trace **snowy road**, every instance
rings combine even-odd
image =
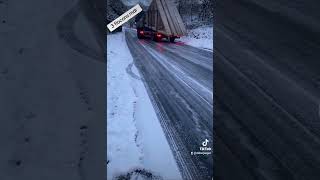
[[[320,91],[320,47],[319,28],[314,26],[313,19],[319,22],[319,16],[314,16],[319,12],[315,7],[319,7],[320,3],[312,2],[299,3],[287,0],[282,1],[240,0],[225,0],[216,2],[215,18],[220,20],[215,22],[215,42],[220,42],[215,44],[215,119],[215,179],[238,179],[255,180],[259,179],[286,180],[318,180],[320,176],[320,124],[319,113]]]
[[[192,152],[199,152],[205,139],[209,140],[207,147],[212,149],[213,133],[213,100],[212,96],[213,84],[213,53],[209,51],[199,49],[188,46],[180,42],[174,44],[165,42],[157,43],[150,40],[138,40],[134,31],[127,30],[126,35],[127,44],[131,52],[135,64],[142,75],[150,97],[155,108],[161,124],[166,134],[168,140],[184,179],[211,179],[212,176],[213,162],[212,154],[208,155],[192,155]]]

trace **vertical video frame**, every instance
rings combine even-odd
[[[180,180],[184,179],[205,180],[211,180],[213,176],[213,62],[213,1],[209,0],[107,0],[107,22],[108,26],[107,33],[107,180],[118,180],[144,179],[153,180]]]

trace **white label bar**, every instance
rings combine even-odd
[[[113,21],[107,25],[107,26],[110,31],[111,32],[129,20],[135,16],[142,11],[142,9],[138,3],[137,5],[136,5],[123,14]]]

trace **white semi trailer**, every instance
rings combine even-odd
[[[185,26],[182,21],[182,19],[176,7],[171,0],[153,0],[150,5],[147,11],[143,12],[138,16],[136,18],[137,31],[137,35],[139,39],[149,37],[158,42],[165,38],[171,41],[169,42],[174,42],[175,39],[180,37],[186,34],[186,30]]]

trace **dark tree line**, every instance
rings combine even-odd
[[[197,27],[203,25],[212,25],[213,23],[213,12],[214,0],[170,0],[174,2],[177,7],[180,14],[187,28],[192,28]],[[112,21],[118,17],[130,8],[125,5],[121,0],[107,0],[107,19],[108,23]],[[147,7],[143,7],[143,9],[147,9]],[[143,6],[141,2],[140,4],[142,6]]]
[[[128,7],[125,6],[122,2],[123,1],[117,0],[107,0],[107,21],[112,21],[121,15],[125,12],[126,12]]]
[[[212,24],[213,22],[213,12],[214,0],[174,0],[174,1],[177,6],[179,12],[187,26],[197,26],[201,24]]]
[[[125,6],[122,1],[118,0],[107,0],[107,24],[108,24],[114,20],[125,12],[127,11],[128,7]],[[122,27],[121,26],[114,31],[115,32],[122,31]],[[109,33],[109,31],[106,32]]]

